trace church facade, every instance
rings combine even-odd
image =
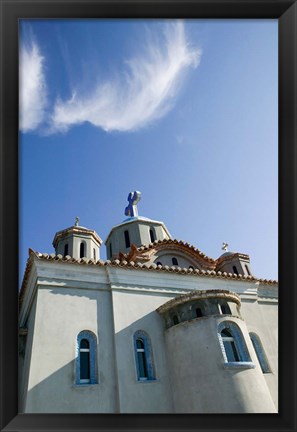
[[[217,259],[212,259],[190,244],[172,238],[164,223],[138,216],[137,205],[141,195],[137,191],[129,194],[125,220],[112,228],[106,240],[107,260],[100,260],[101,237],[93,230],[80,226],[78,217],[74,225],[55,234],[53,242],[55,253],[47,254],[30,250],[20,294],[19,410],[26,413],[276,413],[278,409],[278,339],[278,285],[276,281],[256,278],[253,274],[248,254],[228,252],[226,243],[224,253]]]

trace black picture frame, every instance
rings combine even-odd
[[[296,199],[297,157],[296,153],[297,95],[297,6],[294,0],[191,0],[128,1],[110,0],[45,0],[0,0],[1,8],[1,143],[0,151],[1,175],[1,235],[0,239],[1,255],[0,314],[1,318],[0,385],[0,431],[125,431],[217,431],[221,430],[252,431],[296,431],[296,327],[296,245]],[[279,277],[280,296],[279,311],[280,322],[279,343],[280,382],[279,387],[279,414],[220,415],[180,414],[160,415],[134,414],[116,415],[74,414],[18,414],[17,392],[18,388],[17,357],[18,349],[18,148],[18,19],[23,18],[91,18],[95,17],[132,18],[257,18],[278,19],[279,23]]]

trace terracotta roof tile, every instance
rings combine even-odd
[[[42,253],[38,253],[29,248],[29,255],[19,296],[21,301],[24,294],[34,259],[79,265],[85,265],[108,266],[124,268],[130,268],[161,272],[172,272],[178,274],[186,274],[205,277],[213,277],[223,279],[231,279],[235,280],[260,282],[261,284],[274,285],[278,284],[277,280],[261,279],[251,276],[236,275],[236,274],[212,270],[206,270],[183,268],[176,266],[163,266],[159,264],[152,263],[152,264],[115,259],[116,260],[97,260],[84,258],[76,259],[68,255],[64,257],[61,255]]]

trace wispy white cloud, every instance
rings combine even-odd
[[[166,25],[162,37],[148,31],[147,43],[140,55],[127,61],[124,68],[124,73],[119,77],[102,82],[95,86],[91,94],[81,94],[77,88],[69,100],[64,101],[60,99],[56,101],[50,121],[50,132],[66,131],[72,126],[87,122],[106,131],[130,131],[138,129],[162,117],[173,107],[180,85],[183,81],[184,73],[191,67],[197,67],[200,61],[201,51],[196,48],[192,48],[187,41],[183,21],[177,21]],[[42,71],[42,60],[38,56],[40,66]]]
[[[20,48],[19,65],[19,127],[24,133],[35,129],[43,122],[47,103],[47,93],[44,69],[44,59],[36,42],[31,38],[28,44],[23,43]]]

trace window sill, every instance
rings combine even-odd
[[[157,379],[139,379],[138,378],[137,383],[155,383],[160,381]]]
[[[83,388],[90,388],[94,387],[99,386],[99,383],[83,383],[79,384],[74,384],[73,387],[74,388],[78,389]]]
[[[257,366],[252,362],[225,362],[224,364],[224,368],[227,369],[253,369]]]

